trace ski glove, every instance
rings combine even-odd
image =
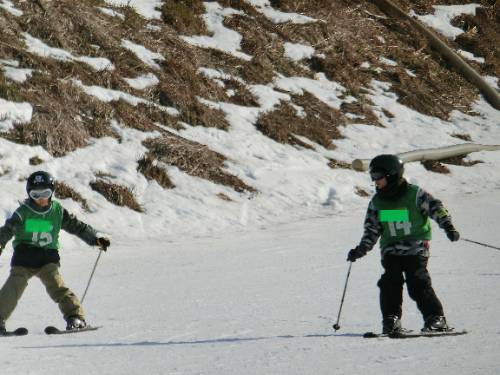
[[[444,229],[449,240],[453,242],[458,241],[460,237],[460,235],[459,233],[451,223],[448,223],[444,228]]]
[[[356,248],[350,250],[348,254],[347,261],[354,262],[358,259],[366,255],[367,252],[366,249],[362,248],[361,246],[357,246]]]
[[[100,250],[104,251],[108,250],[107,249],[110,245],[110,241],[108,238],[104,237],[100,237],[96,239],[96,245],[99,246]]]

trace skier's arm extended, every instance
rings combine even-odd
[[[381,234],[382,228],[378,219],[378,214],[373,205],[371,201],[366,213],[364,224],[364,233],[362,237],[359,245],[355,248],[350,250],[348,254],[347,260],[353,262],[357,259],[363,257],[369,251],[373,248]]]
[[[375,245],[379,238],[381,234],[382,230],[378,217],[378,211],[374,207],[372,202],[370,202],[366,214],[364,224],[364,233],[361,239],[359,246],[365,250],[370,251]]]
[[[424,189],[419,189],[417,193],[417,206],[420,211],[423,215],[430,216],[438,224],[441,229],[445,230],[448,237],[451,241],[457,241],[459,238],[459,234],[457,230],[453,227],[451,216],[441,201],[435,198],[429,193],[423,190]]]
[[[18,214],[14,213],[10,218],[6,220],[5,224],[0,229],[0,255],[5,246],[14,235],[18,227],[22,225],[22,221]]]
[[[88,244],[92,246],[96,245],[97,241],[97,234],[96,230],[89,225],[82,222],[77,219],[75,215],[71,214],[65,209],[63,207],[62,229],[78,237]]]

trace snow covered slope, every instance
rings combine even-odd
[[[469,335],[450,338],[423,338],[411,340],[363,339],[361,333],[379,329],[378,291],[376,285],[381,270],[377,249],[353,265],[339,330],[336,334],[331,327],[335,321],[347,269],[346,251],[360,240],[364,211],[360,209],[348,214],[265,227],[244,233],[184,239],[118,241],[102,258],[85,303],[89,322],[104,327],[96,332],[60,337],[47,336],[42,332],[46,323],[64,325],[56,307],[45,294],[39,282],[33,280],[8,326],[27,325],[31,335],[20,338],[5,338],[0,340],[2,374],[61,374],[73,372],[86,374],[358,374],[366,371],[372,374],[397,374],[438,373],[444,375],[471,374],[496,375],[499,368],[500,333],[498,289],[500,285],[500,252],[461,241],[453,244],[435,227],[430,268],[435,289],[442,301],[449,321],[454,327],[470,329]],[[499,190],[489,194],[457,197],[443,192],[440,196],[450,209],[462,236],[499,245],[500,239],[497,234],[500,194]],[[79,294],[84,288],[97,252],[84,249],[63,254],[63,273],[69,285]],[[405,293],[404,325],[418,330],[423,324],[414,304]],[[7,266],[3,262],[0,272],[1,277],[6,276]]]

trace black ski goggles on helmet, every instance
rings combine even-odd
[[[372,181],[376,181],[381,179],[385,177],[386,177],[387,174],[383,172],[379,171],[372,171],[371,170],[370,175]]]
[[[34,200],[43,199],[47,199],[51,197],[53,193],[53,192],[51,189],[47,188],[45,189],[38,189],[30,190],[29,193],[30,198],[31,198]]]

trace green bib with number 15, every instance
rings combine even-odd
[[[431,240],[431,227],[429,218],[421,214],[417,207],[416,198],[419,187],[410,184],[405,194],[398,199],[392,200],[381,199],[375,195],[372,201],[374,208],[378,211],[379,221],[383,228],[379,245],[383,248],[388,245],[406,240],[414,241],[417,240]]]
[[[22,219],[23,226],[16,232],[13,244],[14,248],[21,243],[43,248],[54,249],[59,249],[59,243],[58,239],[62,221],[62,206],[56,201],[52,201],[50,208],[42,212],[37,212],[24,204],[19,207],[16,212]]]

